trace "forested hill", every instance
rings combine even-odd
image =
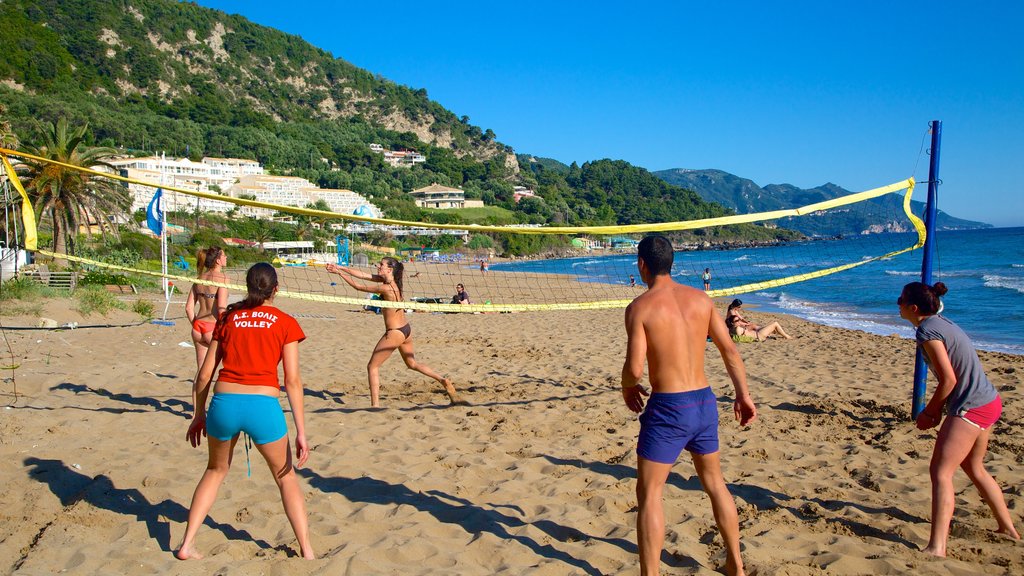
[[[89,125],[88,144],[118,147],[135,156],[159,152],[196,159],[211,156],[257,159],[272,171],[304,177],[326,188],[347,188],[366,196],[393,218],[458,223],[465,217],[460,211],[425,211],[417,207],[408,192],[434,183],[462,187],[468,199],[482,199],[490,208],[483,223],[598,225],[687,220],[725,214],[728,210],[655,178],[648,171],[621,161],[602,160],[569,166],[555,161],[519,158],[488,129],[481,129],[429,99],[426,89],[401,86],[348,63],[298,38],[223,12],[173,0],[0,0],[0,99],[15,135],[25,144],[38,137],[38,127],[63,117],[73,125]],[[792,232],[748,225],[693,233],[710,239],[770,241],[794,236]],[[391,167],[368,147],[372,142],[393,150],[417,150],[426,161],[411,167]],[[537,196],[514,202],[514,186],[533,188]],[[282,10],[302,10],[302,4],[282,5]]]
[[[389,81],[335,57],[299,38],[216,10],[170,0],[7,0],[0,3],[0,43],[4,48],[0,64],[0,77],[6,85],[31,94],[50,94],[77,101],[88,94],[104,105],[112,101],[127,107],[143,106],[157,115],[207,126],[267,128],[278,122],[351,121],[398,133],[411,133],[415,139],[393,137],[395,146],[412,145],[418,141],[453,150],[457,156],[469,155],[481,162],[498,156],[511,169],[517,169],[511,149],[496,142],[492,131],[478,128],[429,99],[425,89],[412,89]],[[220,146],[181,126],[169,133],[167,123],[148,127],[146,148],[174,149],[174,145],[220,155]],[[129,130],[94,122],[94,127],[116,143],[142,147]],[[329,157],[331,143],[325,143],[321,156]],[[302,9],[282,4],[282,9]]]
[[[709,170],[672,169],[652,173],[668,183],[694,191],[704,200],[720,204],[742,214],[793,208],[827,200],[846,195],[853,192],[831,183],[809,189],[803,189],[788,184],[759,186],[752,181],[720,170]],[[853,205],[846,210],[815,220],[805,219],[787,224],[807,235],[858,234],[879,223],[879,216],[903,210],[894,204],[902,204],[902,197],[888,195],[870,201]],[[937,228],[941,230],[983,228],[992,227],[988,224],[956,218],[939,210],[937,220]],[[923,217],[925,206],[924,202],[912,201],[911,208],[914,213]]]

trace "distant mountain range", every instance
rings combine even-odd
[[[788,184],[772,184],[762,187],[750,180],[719,170],[694,170],[678,168],[653,172],[654,175],[668,183],[694,191],[704,200],[720,204],[741,214],[793,208],[851,194],[852,192],[830,182],[807,190]],[[885,220],[896,211],[901,211],[902,196],[888,195],[869,201],[852,205],[841,211],[837,211],[815,218],[780,219],[779,225],[797,230],[809,236],[828,236],[840,234],[857,234],[869,232],[907,232],[905,224]],[[939,210],[936,225],[939,230],[990,228],[990,224],[956,218]],[[917,215],[923,217],[925,206],[923,202],[911,201],[911,209]]]

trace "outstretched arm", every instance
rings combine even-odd
[[[757,411],[749,392],[746,379],[745,367],[738,350],[729,334],[728,329],[718,312],[713,310],[710,321],[708,333],[719,351],[735,390],[734,413],[742,426],[753,422],[757,417]]]
[[[346,266],[341,266],[331,263],[326,266],[328,272],[340,275],[344,278],[347,275],[364,280],[371,280],[377,282],[383,282],[383,278],[378,275],[368,273]]]
[[[343,281],[358,291],[381,294],[382,286],[378,284],[374,285],[365,285],[357,282],[350,276],[343,274],[339,274]]]

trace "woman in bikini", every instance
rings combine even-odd
[[[372,408],[380,407],[379,393],[380,387],[379,371],[381,366],[391,355],[397,349],[408,368],[421,373],[435,380],[443,385],[452,404],[462,403],[450,379],[439,375],[426,365],[416,361],[411,334],[411,326],[406,319],[404,309],[398,308],[381,307],[385,325],[385,331],[375,347],[367,366],[369,384]],[[402,302],[403,264],[394,258],[386,257],[377,265],[377,274],[371,274],[347,267],[328,263],[327,271],[338,275],[353,288],[360,291],[377,294],[381,300],[391,302]],[[359,283],[355,279],[371,281],[377,284],[369,285]]]
[[[758,342],[763,341],[773,334],[777,333],[786,339],[791,339],[778,322],[773,322],[763,327],[747,320],[742,316],[739,309],[742,305],[742,301],[735,298],[728,308],[726,316],[725,322],[731,334],[737,336],[743,336],[754,337]]]
[[[188,293],[185,303],[185,312],[192,329],[191,334],[196,352],[197,366],[201,367],[211,343],[215,326],[220,313],[227,308],[228,289],[221,287],[217,287],[200,284],[193,284]],[[228,283],[228,277],[222,272],[227,260],[226,252],[218,247],[212,247],[200,251],[197,255],[198,280],[222,283]]]
[[[941,281],[932,286],[918,282],[906,284],[897,300],[900,316],[916,328],[917,345],[924,353],[937,382],[936,390],[916,420],[917,429],[924,430],[940,426],[930,463],[931,495],[931,533],[925,552],[942,557],[946,556],[948,536],[957,490],[953,484],[953,476],[957,468],[962,468],[971,480],[997,520],[997,532],[1016,540],[1020,538],[999,485],[983,466],[992,427],[1002,414],[1002,403],[998,392],[988,379],[975,349],[969,338],[958,326],[939,314],[941,297],[948,291]],[[943,407],[946,411],[946,419],[942,419]]]

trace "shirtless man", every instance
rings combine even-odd
[[[683,449],[688,450],[704,490],[710,497],[714,515],[727,552],[726,574],[744,575],[740,550],[739,527],[736,506],[721,473],[717,432],[718,418],[716,399],[704,375],[705,338],[709,335],[720,353],[735,390],[734,414],[742,426],[756,420],[757,412],[748,390],[744,365],[722,319],[704,292],[675,282],[670,276],[673,260],[672,244],[662,236],[648,236],[641,241],[638,252],[638,272],[649,289],[626,308],[625,321],[628,339],[627,352],[622,374],[622,394],[627,407],[637,413],[642,412],[647,391],[639,386],[646,359],[653,394],[640,418],[641,429],[638,441],[637,526],[641,573],[647,575],[658,574],[665,530],[662,494],[669,472]]]

